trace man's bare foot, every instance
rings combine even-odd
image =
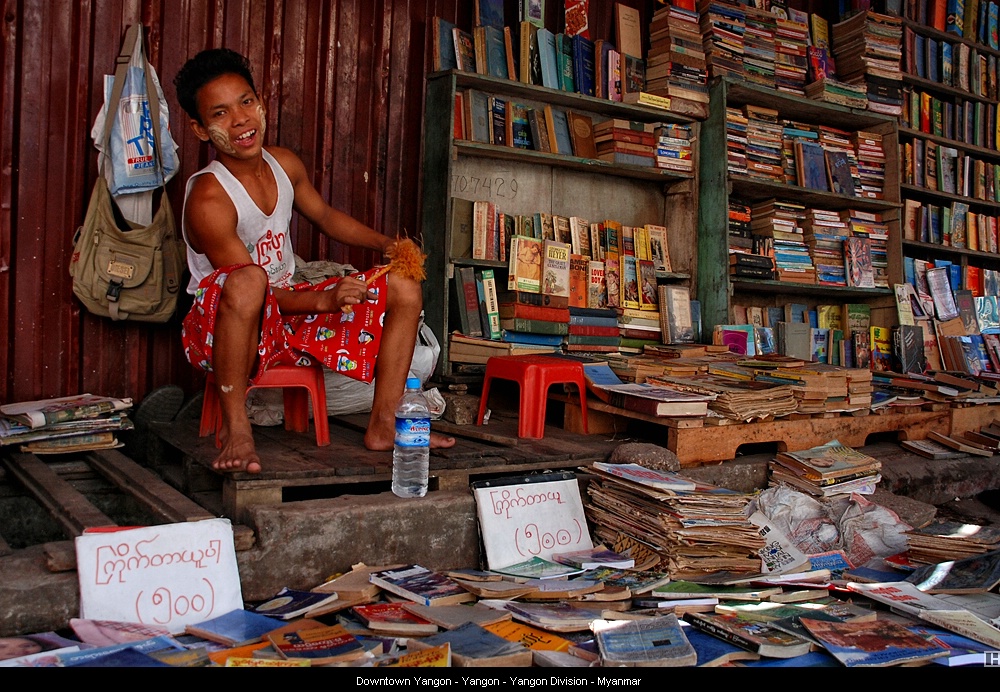
[[[227,472],[244,471],[251,474],[260,473],[261,467],[260,460],[256,452],[252,434],[239,433],[231,436],[220,436],[223,442],[221,454],[212,462],[212,468],[221,472]]]
[[[377,430],[374,426],[370,426],[365,435],[364,440],[365,447],[372,451],[389,451],[393,449],[395,434],[393,428],[386,431]],[[430,447],[434,449],[443,448],[449,448],[455,445],[456,441],[455,438],[432,432],[430,440]]]

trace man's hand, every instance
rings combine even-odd
[[[323,293],[332,293],[335,301],[335,308],[330,310],[332,312],[338,309],[342,309],[345,305],[350,306],[360,304],[366,300],[375,298],[375,294],[370,291],[365,282],[355,277],[347,276],[338,281],[332,289]]]

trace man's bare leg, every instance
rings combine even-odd
[[[385,320],[378,358],[376,364],[375,388],[370,422],[364,438],[365,446],[371,450],[391,450],[394,444],[395,426],[395,409],[403,393],[416,340],[422,301],[421,286],[418,282],[390,273],[388,277],[387,303]],[[456,443],[454,438],[432,433],[431,438],[431,448],[451,447]]]
[[[218,471],[245,471],[249,473],[259,473],[261,468],[260,460],[256,452],[250,423],[246,413],[245,402],[249,377],[255,365],[260,334],[260,320],[267,287],[267,277],[263,270],[253,265],[232,271],[224,284],[215,324],[213,351],[213,366],[223,422],[218,435],[223,448],[211,466]]]

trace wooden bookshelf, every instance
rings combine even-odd
[[[449,359],[448,334],[460,325],[453,302],[455,267],[493,268],[498,278],[498,288],[505,288],[508,262],[452,256],[452,198],[493,201],[504,213],[519,214],[547,213],[563,216],[580,216],[592,221],[614,219],[625,225],[659,224],[667,227],[672,272],[657,272],[657,281],[694,286],[697,280],[696,173],[679,173],[657,168],[614,164],[598,160],[459,139],[455,135],[455,95],[471,89],[517,101],[531,108],[555,107],[588,115],[595,124],[613,118],[650,123],[679,123],[692,127],[692,157],[697,171],[699,121],[661,109],[618,102],[456,70],[431,73],[427,80],[423,145],[422,232],[425,247],[449,249],[429,252],[426,266],[428,278],[424,285],[425,320],[442,343],[437,376],[450,381],[460,375]]]

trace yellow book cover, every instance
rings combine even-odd
[[[536,650],[559,651],[566,651],[572,646],[572,642],[553,633],[511,620],[502,622],[485,625],[485,629],[509,641],[517,642],[529,649]]]
[[[376,667],[451,667],[451,655],[450,644],[446,642],[442,645],[408,653],[398,657],[388,662],[376,663]]]

